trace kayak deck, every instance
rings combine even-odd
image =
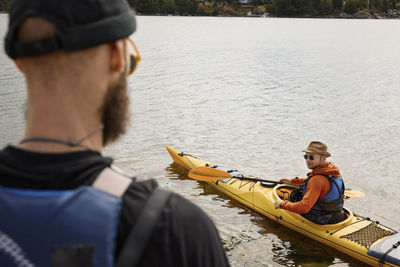
[[[308,220],[299,214],[282,209],[274,209],[274,202],[279,198],[288,197],[293,187],[288,185],[272,185],[254,181],[231,178],[227,178],[216,182],[206,182],[217,190],[235,200],[255,211],[281,224],[302,234],[336,249],[370,265],[377,266],[399,266],[396,256],[393,261],[387,256],[383,262],[379,262],[382,253],[369,253],[374,256],[369,255],[368,252],[372,247],[389,237],[395,236],[397,232],[376,222],[364,217],[355,214],[346,208],[347,219],[337,224],[319,225]],[[175,163],[180,165],[189,171],[195,167],[206,166],[216,166],[216,165],[199,159],[193,156],[178,151],[167,145],[167,149]],[[235,171],[230,174],[234,175]]]

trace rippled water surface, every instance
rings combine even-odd
[[[185,171],[173,163],[164,147],[168,144],[180,150],[227,167],[237,168],[251,174],[273,179],[284,177],[304,176],[307,172],[301,151],[312,140],[321,140],[327,144],[332,155],[331,160],[340,167],[347,187],[365,192],[366,197],[346,200],[346,206],[359,214],[368,216],[400,231],[399,184],[400,154],[400,49],[399,20],[348,20],[174,17],[138,17],[138,31],[132,36],[143,56],[138,69],[129,82],[134,117],[127,135],[119,141],[106,149],[105,153],[116,158],[117,162],[138,170],[141,179],[155,178],[161,185],[185,196],[203,208],[217,225],[232,266],[364,266],[360,262],[298,234],[265,218],[234,202],[201,183],[188,179]],[[25,99],[24,80],[7,57],[0,53],[0,144],[17,143],[23,133],[23,114]],[[7,20],[5,15],[0,15],[0,34],[4,35]]]

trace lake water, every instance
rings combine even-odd
[[[399,184],[400,154],[400,20],[351,20],[305,19],[184,17],[142,17],[138,18],[138,30],[132,37],[143,57],[137,71],[129,81],[134,117],[126,136],[105,150],[105,154],[113,156],[122,165],[131,167],[140,173],[140,179],[155,178],[162,186],[183,195],[203,208],[216,223],[232,266],[363,266],[363,264],[345,255],[302,236],[261,216],[215,192],[204,184],[188,179],[185,171],[174,165],[165,148],[167,144],[177,149],[224,166],[238,169],[247,173],[271,179],[299,176],[304,177],[307,171],[301,151],[312,140],[320,140],[326,143],[332,155],[330,160],[339,166],[348,188],[359,190],[365,193],[365,197],[346,200],[346,206],[358,214],[370,217],[400,231]],[[23,113],[25,100],[24,79],[2,51],[0,57],[0,145],[15,144],[22,138],[24,127]],[[0,32],[3,37],[7,25],[7,15],[0,15]]]

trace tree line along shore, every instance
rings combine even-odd
[[[200,0],[128,0],[129,4],[134,8],[139,15],[178,15],[201,16],[263,16],[286,17],[311,17],[356,18],[400,18],[400,0],[228,0],[220,1],[216,0],[212,1]],[[9,8],[11,0],[0,0],[0,11],[7,12]]]
[[[400,0],[242,0],[240,1],[247,4],[242,4],[237,0],[212,1],[198,0],[128,0],[139,14],[150,15],[158,14],[163,15],[171,14],[176,15],[222,16],[259,16],[264,15],[280,17],[320,17],[363,18],[383,18],[400,17]]]

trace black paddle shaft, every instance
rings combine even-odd
[[[270,180],[263,179],[255,177],[247,177],[243,175],[236,175],[232,177],[234,178],[244,180],[258,181],[263,182],[278,184],[283,184],[283,182]]]

